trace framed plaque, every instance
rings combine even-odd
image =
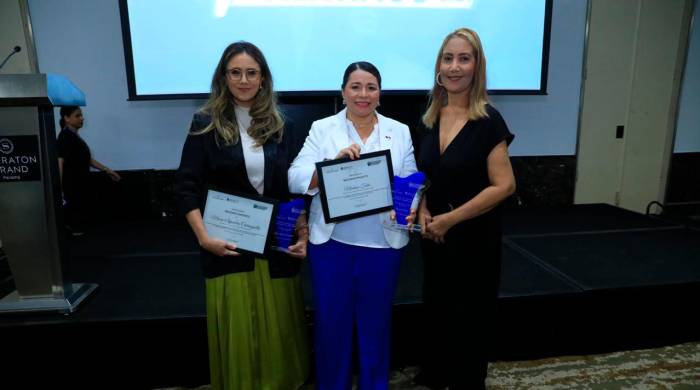
[[[263,255],[265,251],[272,226],[273,217],[277,206],[277,201],[258,196],[237,193],[231,194],[209,189],[207,196],[203,219],[206,230],[210,236],[235,244],[238,252],[256,255]]]
[[[390,150],[384,150],[376,152],[363,154],[357,159],[351,160],[347,158],[323,161],[316,164],[321,199],[324,216],[326,223],[332,223],[387,211],[393,209],[392,188],[393,173]]]

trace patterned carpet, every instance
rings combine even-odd
[[[491,390],[535,389],[540,390],[587,389],[596,390],[619,389],[666,389],[681,390],[700,389],[700,341],[655,349],[628,351],[598,355],[570,356],[528,361],[506,362],[497,362],[490,364],[486,387]],[[407,367],[402,370],[391,372],[390,390],[429,390],[425,387],[413,385],[411,379],[417,372],[417,367]],[[211,390],[209,385],[196,388],[196,390]],[[163,390],[187,390],[184,388],[168,388]],[[315,387],[311,386],[304,390],[311,390]]]
[[[700,343],[695,342],[654,349],[621,352],[599,355],[560,357],[532,361],[514,362],[501,362],[492,364],[489,368],[488,388],[494,390],[517,389],[541,389],[545,390],[568,389],[700,389]]]

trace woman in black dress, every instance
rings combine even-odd
[[[105,173],[115,182],[121,179],[119,174],[93,158],[89,147],[79,134],[80,129],[84,126],[84,119],[81,109],[77,106],[65,106],[60,109],[60,123],[61,129],[57,141],[58,163],[61,181],[61,188],[65,207],[66,223],[72,235],[81,235],[88,212],[90,199],[89,175],[91,166]]]
[[[479,37],[474,31],[462,27],[446,37],[438,54],[435,69],[435,84],[432,90],[430,104],[423,118],[422,139],[418,153],[418,165],[432,183],[418,207],[418,223],[424,226],[422,245],[424,262],[424,300],[430,325],[424,364],[415,381],[437,388],[448,386],[451,390],[484,388],[487,366],[488,337],[495,311],[500,276],[501,238],[499,204],[515,191],[515,183],[507,148],[513,137],[499,112],[489,104],[486,89],[486,62]]]

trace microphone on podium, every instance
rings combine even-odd
[[[19,46],[15,46],[10,53],[0,64],[0,69],[3,67],[10,58],[11,57],[15,54],[21,51],[21,47]]]

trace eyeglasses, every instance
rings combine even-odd
[[[245,76],[248,81],[256,81],[260,78],[261,72],[256,69],[247,69],[244,71],[238,68],[233,68],[235,69],[230,69],[226,70],[226,74],[232,79],[236,81],[240,81],[245,73]]]

